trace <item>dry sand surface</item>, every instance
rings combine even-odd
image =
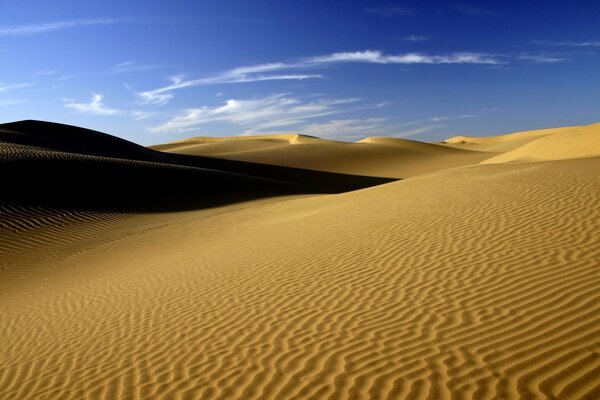
[[[8,180],[0,199],[0,399],[316,399],[600,399],[600,125],[527,132],[488,138],[459,137],[435,144],[397,139],[371,138],[352,144],[288,134],[231,140],[194,139],[155,147],[169,152],[151,151],[100,133],[33,121],[0,126],[0,172],[26,178]],[[67,171],[76,167],[102,181],[102,191]],[[87,139],[74,144],[69,132]],[[406,178],[382,181],[368,176]]]

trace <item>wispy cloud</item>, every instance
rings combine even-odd
[[[112,19],[104,18],[102,19],[84,19],[43,23],[12,26],[6,26],[0,27],[0,36],[25,36],[46,33],[46,32],[57,31],[81,26],[104,25],[112,24],[124,21],[123,19]]]
[[[18,89],[32,86],[35,84],[31,83],[24,83],[8,84],[4,84],[0,81],[0,92],[6,92],[6,91]]]
[[[424,119],[410,121],[401,123],[395,126],[399,128],[403,128],[409,126],[424,125],[434,126],[431,124],[437,124],[441,122],[471,118],[475,118],[479,115],[473,114],[460,114],[462,115],[442,116],[436,116]]]
[[[392,17],[404,15],[409,15],[414,13],[414,10],[410,9],[411,8],[392,6],[382,7],[369,8],[365,10],[368,13],[386,17]]]
[[[51,76],[57,74],[58,71],[54,70],[46,69],[48,70],[38,70],[34,72],[34,75],[41,76]]]
[[[26,103],[26,100],[5,99],[4,99],[0,99],[0,107],[16,105],[24,103]]]
[[[417,128],[408,130],[402,130],[394,133],[392,136],[399,137],[407,137],[414,136],[420,134],[429,132],[439,128],[443,128],[447,126],[445,125],[440,124],[436,124],[434,125],[430,125]]]
[[[158,64],[143,64],[133,61],[126,61],[112,66],[108,71],[104,72],[109,75],[143,71],[159,69],[166,68],[166,65]]]
[[[76,73],[62,76],[55,79],[58,81],[62,81],[69,80],[77,78],[85,77],[102,76],[122,74],[128,73],[145,71],[166,68],[166,65],[154,64],[143,64],[133,61],[127,61],[115,65],[103,71],[95,72],[90,72]]]
[[[409,53],[393,55],[385,54],[380,51],[370,50],[365,51],[349,52],[341,52],[328,55],[314,57],[306,59],[305,62],[309,64],[344,63],[350,62],[361,63],[392,64],[500,64],[503,62],[493,55],[484,53],[460,52],[442,55],[430,55],[419,53]]]
[[[312,73],[282,73],[283,71],[315,69],[331,64],[342,63],[404,64],[500,64],[504,62],[492,54],[463,52],[440,55],[430,55],[418,53],[410,53],[391,55],[375,50],[353,52],[341,52],[301,59],[297,61],[289,63],[278,62],[238,67],[210,77],[187,79],[181,75],[172,76],[168,79],[172,82],[166,86],[137,93],[141,103],[146,104],[164,105],[174,97],[174,91],[195,86],[221,84],[242,83],[277,80],[298,80],[322,78],[322,74]]]
[[[412,34],[401,38],[401,40],[409,42],[421,42],[428,41],[430,38],[426,36]]]
[[[78,102],[71,100],[65,100],[65,107],[72,109],[79,113],[100,116],[116,116],[114,115],[128,116],[137,121],[148,118],[156,114],[155,113],[146,111],[136,110],[117,109],[108,106],[103,102],[104,96],[100,94],[93,93],[89,102]]]
[[[205,85],[243,83],[277,80],[300,80],[318,78],[323,76],[319,74],[300,74],[296,73],[286,74],[263,74],[280,70],[294,68],[290,64],[275,63],[271,64],[263,64],[252,66],[239,67],[211,77],[194,79],[185,79],[184,76],[180,75],[170,77],[171,84],[157,89],[141,92],[137,94],[143,104],[150,104],[163,105],[173,98],[173,91],[194,86]]]
[[[389,128],[385,124],[388,118],[368,118],[364,119],[336,119],[321,123],[311,123],[300,128],[299,131],[304,134],[326,138],[352,140],[358,139],[373,135],[381,136],[389,134]]]
[[[544,46],[568,47],[600,47],[600,41],[583,41],[579,42],[571,41],[550,41],[539,40],[530,42],[533,44]]]
[[[530,62],[536,64],[547,64],[564,62],[570,60],[562,56],[553,55],[545,54],[522,54],[518,56],[517,55],[517,59]]]
[[[106,106],[103,102],[103,96],[100,94],[93,94],[90,102],[85,103],[69,101],[65,102],[65,107],[73,109],[80,113],[96,115],[104,115],[102,116],[113,115],[123,113],[123,111]]]
[[[197,108],[188,109],[180,115],[175,117],[163,124],[150,129],[151,133],[174,132],[183,132],[211,122],[218,122],[231,124],[241,129],[246,133],[254,133],[277,128],[296,127],[312,119],[338,113],[344,110],[339,106],[360,100],[356,98],[328,99],[321,99],[313,101],[305,101],[287,94],[275,94],[267,97],[243,100],[229,99],[223,105],[214,107],[205,106]]]

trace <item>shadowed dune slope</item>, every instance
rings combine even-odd
[[[206,210],[156,215],[138,215],[122,219],[111,242],[87,240],[85,250],[55,261],[58,272],[32,289],[0,296],[0,399],[114,399],[118,398],[243,399],[452,399],[464,398],[591,399],[600,398],[600,157],[573,160],[465,166],[353,192],[250,205],[206,215]],[[67,225],[50,236],[39,236],[39,246],[51,253],[60,247],[60,238],[82,235]],[[77,228],[93,232],[97,223]]]
[[[217,157],[221,159],[236,160],[272,165],[276,165],[306,169],[369,176],[377,176],[395,178],[404,178],[438,170],[477,163],[498,154],[477,151],[473,151],[404,139],[384,138],[366,138],[357,143],[351,143],[320,139],[301,135],[283,134],[251,137],[207,138],[194,138],[163,145],[152,146],[152,148],[180,154],[196,155]]]
[[[386,178],[364,177],[271,166],[235,161],[161,153],[106,134],[66,125],[35,121],[22,121],[0,125],[0,171],[3,187],[0,203],[83,210],[118,212],[163,211],[200,208],[264,197],[302,193],[334,193],[362,188],[392,181]]]

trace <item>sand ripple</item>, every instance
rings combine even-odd
[[[136,235],[113,235],[115,240],[73,256],[63,263],[81,263],[100,272],[74,280],[73,284],[26,300],[6,295],[1,300],[0,399],[285,399],[308,398],[331,399],[490,399],[494,398],[559,399],[600,398],[600,162],[599,158],[513,165],[481,165],[439,172],[360,191],[262,204],[215,215],[173,214],[151,230],[143,220],[131,218]],[[67,225],[38,240],[48,242],[71,232]]]

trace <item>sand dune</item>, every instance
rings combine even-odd
[[[560,157],[575,153],[574,159],[535,161],[553,147],[540,142],[560,135],[538,135],[531,156],[488,165],[475,156],[471,165],[440,170],[381,185],[337,194],[289,193],[179,212],[129,213],[4,205],[0,240],[0,321],[0,399],[113,399],[117,398],[244,399],[454,399],[467,398],[596,399],[600,395],[600,158],[566,147]],[[352,146],[395,147],[425,154],[435,164],[435,156],[466,152],[432,144],[371,139]],[[566,139],[597,137],[584,128]],[[286,149],[305,145],[285,143]]]
[[[256,164],[245,162],[171,154],[151,150],[127,141],[101,133],[70,126],[36,121],[22,122],[0,125],[0,170],[3,174],[3,201],[16,204],[97,211],[125,212],[169,211],[207,207],[252,199],[299,193],[333,193],[362,188],[392,181],[385,178],[355,176]]]
[[[473,151],[404,139],[384,138],[373,137],[364,139],[356,143],[351,143],[320,139],[307,136],[290,134],[211,139],[195,138],[151,147],[155,149],[174,153],[201,156],[211,156],[225,159],[314,170],[369,176],[404,178],[438,170],[476,163],[496,155],[496,153]]]
[[[529,142],[517,148],[502,154],[483,161],[483,163],[495,163],[518,162],[568,159],[600,156],[600,124],[594,124],[592,125],[563,129]]]
[[[255,135],[238,136],[216,137],[192,137],[176,141],[169,143],[150,146],[150,148],[161,151],[184,152],[184,153],[193,152],[195,147],[202,145],[201,150],[202,154],[213,154],[240,151],[255,150],[259,148],[274,146],[285,144],[312,143],[319,143],[328,142],[326,140],[306,135],[291,133],[283,133],[281,134]]]
[[[457,136],[444,140],[442,144],[455,147],[477,151],[504,152],[510,151],[539,138],[553,134],[571,131],[581,127],[564,127],[562,128],[555,128],[516,132],[498,136],[477,137],[461,136]]]

